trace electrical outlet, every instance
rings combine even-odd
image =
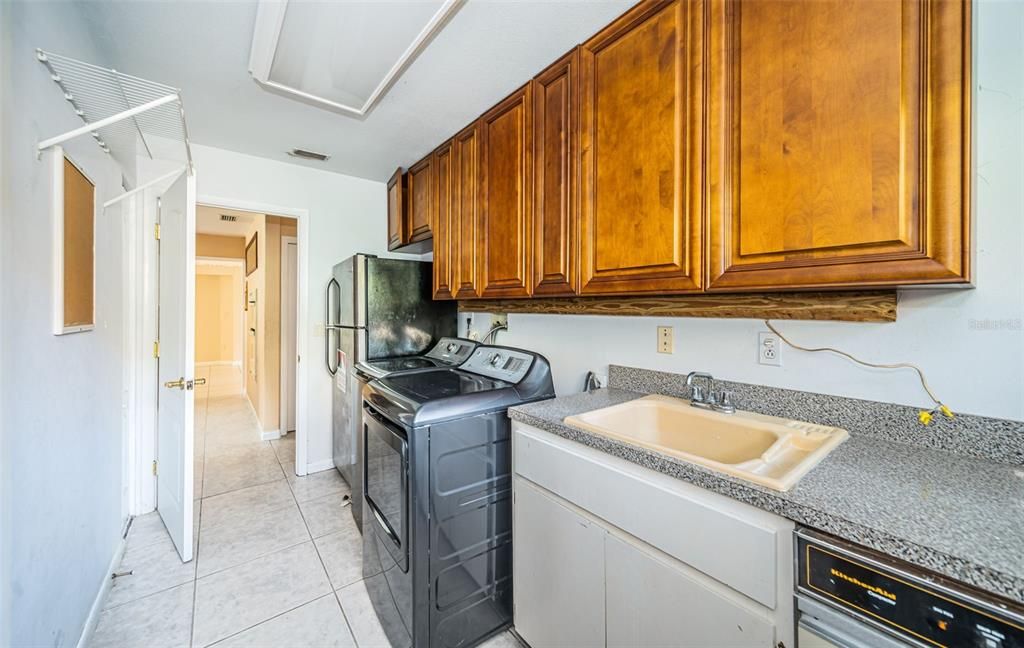
[[[781,341],[776,334],[768,332],[758,332],[758,362],[763,365],[777,366],[781,366]]]
[[[491,314],[490,318],[491,320],[491,327],[495,326],[500,325],[507,327],[508,325],[508,318],[507,314]]]
[[[673,327],[667,326],[659,326],[657,329],[657,351],[660,353],[670,354],[674,353],[674,331]]]

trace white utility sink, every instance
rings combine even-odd
[[[651,395],[624,403],[565,418],[565,424],[641,446],[777,490],[786,491],[849,436],[844,429],[762,415],[738,410],[731,415],[692,407],[687,400],[657,395]]]

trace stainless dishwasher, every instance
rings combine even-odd
[[[813,530],[801,528],[795,532],[797,641],[799,648],[896,648],[907,646],[963,648],[1024,648],[1024,606],[998,598],[896,559]]]

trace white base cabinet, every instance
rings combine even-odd
[[[521,540],[528,550],[515,553],[513,564],[514,575],[515,625],[518,632],[535,648],[550,646],[589,648],[605,645],[605,584],[604,557],[606,532],[597,524],[575,513],[529,485],[517,488],[513,527],[515,535],[513,551]],[[557,620],[552,614],[556,609],[559,613]]]
[[[774,629],[769,619],[750,605],[730,596],[724,590],[702,582],[679,562],[656,557],[649,549],[608,534],[605,544],[606,645],[615,648],[683,646],[698,648],[765,648],[773,645]]]
[[[792,552],[792,522],[520,423],[513,424],[514,515],[514,627],[532,648],[597,647],[778,648],[794,648]],[[665,539],[674,536],[721,534],[725,529],[728,535],[677,542]],[[737,578],[737,564],[747,574]],[[607,483],[616,484],[615,489],[603,490]]]

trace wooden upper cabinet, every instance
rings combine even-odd
[[[453,232],[456,231],[453,221],[456,189],[453,161],[453,148],[450,139],[433,152],[431,165],[432,191],[431,214],[431,226],[433,234],[433,295],[435,299],[450,299],[454,296],[452,290],[453,276]]]
[[[407,202],[406,179],[400,167],[387,182],[387,197],[388,203],[387,207],[388,223],[388,249],[393,250],[406,244],[406,214]]]
[[[575,49],[538,75],[533,82],[534,109],[533,118],[534,187],[533,202],[533,295],[571,295],[576,292],[578,257],[576,248],[578,217],[578,102],[579,51]]]
[[[860,3],[841,0],[818,0],[814,2],[709,0],[709,284],[712,291],[965,282],[969,277],[969,193],[970,3],[957,0],[917,0]]]
[[[531,294],[532,243],[530,236],[532,229],[532,100],[531,85],[527,84],[502,101],[480,118],[480,186],[478,247],[479,288],[481,297],[523,297]]]
[[[410,167],[407,174],[408,180],[408,194],[409,198],[406,229],[407,243],[413,243],[426,240],[432,237],[431,220],[431,212],[433,185],[431,177],[432,165],[432,156],[428,156]]]
[[[480,137],[478,120],[454,137],[452,145],[452,156],[455,197],[453,207],[453,224],[450,248],[453,277],[452,288],[454,298],[463,299],[479,297],[477,270],[478,233]]]
[[[580,51],[581,168],[580,283],[581,294],[644,293],[674,293],[700,291],[702,283],[701,258],[702,0],[643,1],[582,45]]]

